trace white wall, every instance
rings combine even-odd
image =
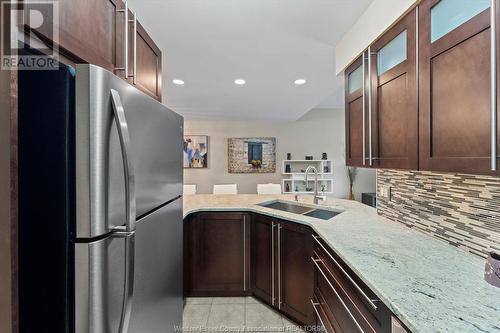
[[[401,17],[406,12],[418,1],[416,0],[374,0],[366,10],[336,45],[336,71],[337,75],[342,74],[344,69],[354,60],[374,41],[381,35]]]
[[[209,136],[209,146],[208,169],[185,169],[184,178],[184,184],[198,184],[198,193],[211,193],[213,184],[238,183],[239,193],[256,193],[256,187],[258,183],[281,183],[282,176],[281,161],[286,158],[286,153],[291,153],[294,159],[304,159],[304,155],[312,155],[317,159],[321,158],[321,153],[326,152],[334,165],[333,172],[334,192],[332,196],[346,198],[348,191],[348,183],[345,171],[345,131],[344,110],[336,109],[314,109],[297,121],[293,122],[264,122],[189,120],[185,120],[185,134]],[[231,137],[277,137],[277,169],[275,174],[229,174],[227,170],[227,140]],[[375,192],[375,174],[374,170],[360,169],[355,187],[355,195],[359,199],[362,192]]]

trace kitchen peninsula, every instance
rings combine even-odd
[[[353,201],[337,199],[329,199],[320,204],[326,208],[344,212],[329,220],[322,220],[306,216],[263,207],[257,204],[279,200],[294,203],[294,197],[290,195],[186,195],[184,199],[185,243],[185,253],[192,253],[192,249],[187,249],[192,243],[186,242],[190,229],[185,225],[211,222],[215,227],[221,215],[211,218],[210,214],[231,214],[230,218],[222,217],[222,223],[242,221],[243,241],[241,255],[251,258],[243,258],[244,286],[239,295],[254,295],[286,314],[287,310],[282,301],[274,299],[283,297],[281,289],[286,288],[286,278],[304,281],[296,277],[284,276],[274,277],[276,267],[271,268],[273,295],[268,301],[255,286],[257,271],[252,267],[255,248],[251,246],[256,241],[251,237],[262,237],[262,233],[253,233],[260,230],[255,226],[264,218],[270,220],[273,226],[283,220],[286,231],[288,223],[309,230],[306,241],[316,248],[302,274],[308,275],[309,271],[314,271],[314,293],[308,305],[312,302],[320,320],[327,326],[341,325],[345,318],[332,318],[323,304],[328,304],[328,297],[321,298],[322,278],[334,289],[332,284],[342,286],[341,278],[345,279],[345,288],[339,288],[342,292],[353,290],[338,306],[346,308],[346,319],[353,320],[351,324],[365,332],[374,331],[385,331],[384,307],[393,319],[398,318],[411,332],[496,332],[500,330],[500,290],[489,285],[483,280],[484,260],[403,225],[378,216],[375,209]],[[299,198],[300,204],[311,205],[313,197],[303,196]],[[229,252],[235,239],[227,238],[222,246]],[[270,265],[275,266],[286,257],[282,252],[279,260],[270,259]],[[208,243],[220,241],[212,233]],[[276,238],[273,233],[271,241],[274,252]],[[326,277],[336,268],[330,283]],[[189,266],[184,273],[189,275],[194,266]],[[301,320],[291,311],[291,319]],[[330,267],[325,261],[331,258],[333,263]],[[211,292],[210,296],[217,295],[217,290]],[[308,290],[308,286],[301,285],[302,289]],[[229,295],[220,291],[219,296]],[[295,262],[300,262],[300,258],[295,257]],[[202,213],[203,218],[195,219]],[[260,264],[266,261],[259,259]],[[230,295],[238,295],[237,291]],[[290,296],[291,301],[297,301]],[[382,311],[382,316],[376,313]],[[279,284],[274,285],[276,279]]]

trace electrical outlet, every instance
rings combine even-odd
[[[380,186],[379,189],[378,197],[379,196],[381,198],[385,198],[385,188],[384,186]]]
[[[391,186],[381,186],[379,189],[379,191],[378,196],[383,199],[390,201],[391,199]]]

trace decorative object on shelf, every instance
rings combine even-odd
[[[286,183],[285,190],[286,192],[290,192],[290,184],[288,183]]]
[[[291,160],[292,158],[292,157],[291,153],[287,153],[287,160]]]
[[[321,192],[324,192],[322,193],[326,192],[326,186],[327,185],[323,184],[321,186]]]
[[[291,173],[291,166],[290,164],[286,164],[285,167],[285,173]]]
[[[183,150],[184,158],[184,168],[208,168],[208,136],[204,135],[185,135],[184,138]]]
[[[295,192],[298,192],[299,190],[298,185],[296,185],[295,188]]]
[[[356,176],[357,172],[357,168],[355,167],[348,166],[346,169],[349,182],[350,185],[349,190],[348,199],[350,200],[354,200],[353,186]]]
[[[485,281],[487,282],[493,286],[498,287],[500,288],[500,253],[498,253],[490,252],[488,256],[487,261],[485,267],[485,275],[484,273]]]
[[[324,165],[323,170],[324,173],[328,173],[329,171],[329,166],[328,165]]]
[[[325,151],[323,154],[322,152],[322,160],[327,160],[328,159],[327,154]]]
[[[228,138],[228,173],[274,173],[276,170],[276,138],[270,137],[258,137],[254,138]]]
[[[313,156],[311,155],[306,155],[305,158],[305,160],[313,160]]]

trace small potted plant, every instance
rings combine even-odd
[[[255,168],[261,168],[262,166],[262,161],[260,160],[252,160],[251,163],[252,167]]]
[[[348,178],[350,186],[349,189],[348,199],[350,200],[354,200],[353,185],[354,184],[357,172],[357,168],[349,166],[346,169],[346,171]]]

